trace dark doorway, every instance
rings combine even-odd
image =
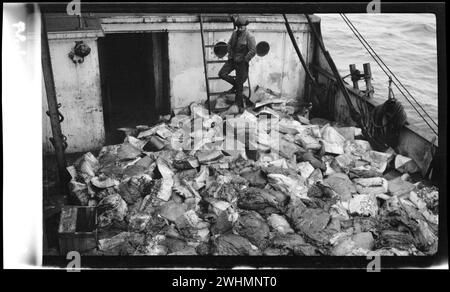
[[[124,34],[109,34],[98,40],[100,69],[106,140],[106,145],[121,143],[124,137],[123,132],[116,130],[122,127],[134,127],[138,125],[151,125],[157,122],[159,115],[170,113],[170,109],[168,65],[168,48],[167,33],[146,33]]]

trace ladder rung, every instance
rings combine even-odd
[[[209,94],[210,96],[217,95],[223,95],[232,94],[234,93],[219,92],[210,92]]]
[[[208,77],[209,80],[218,80],[222,78],[219,77]],[[232,76],[230,77],[234,77],[236,76]]]
[[[217,45],[211,44],[206,44],[205,47],[209,48],[213,48],[218,45],[216,44]],[[228,45],[224,44],[226,45],[219,45],[219,47],[228,47]]]
[[[225,63],[228,61],[226,60],[206,60],[206,63],[210,64],[211,63]]]
[[[231,32],[235,30],[236,29],[230,28],[228,29],[205,29],[202,31],[207,32]]]

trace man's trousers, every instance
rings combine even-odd
[[[248,77],[249,63],[244,61],[237,63],[232,60],[228,60],[223,66],[219,72],[219,77],[224,80],[231,84],[236,90],[236,102],[238,106],[242,108],[244,106],[243,93],[243,86]],[[234,69],[236,72],[236,78],[229,75]]]

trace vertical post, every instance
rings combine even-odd
[[[285,21],[285,25],[289,36],[296,52],[305,71],[307,77],[315,84],[317,83],[313,76],[312,75],[304,59],[298,46],[291,28],[289,23],[285,14],[283,14],[283,17]]]
[[[366,87],[367,96],[372,99],[374,91],[373,88],[371,81],[372,79],[372,77],[370,63],[365,63],[364,65],[363,63],[364,69],[364,71]]]
[[[354,76],[357,70],[356,71],[356,67],[355,64],[351,64],[349,65],[351,76],[351,77],[353,84],[353,88],[358,89],[359,89],[358,83],[358,79],[356,78],[354,78]]]
[[[53,137],[52,143],[55,149],[55,151],[60,180],[65,177],[67,164],[64,149],[63,137],[59,118],[58,105],[56,97],[56,93],[50,56],[47,32],[44,14],[42,11],[41,16],[41,35],[42,65],[43,75],[46,91],[51,126]]]
[[[365,127],[362,122],[361,114],[357,112],[350,98],[349,94],[341,77],[335,64],[328,51],[326,50],[321,38],[321,37],[315,28],[308,14],[304,14],[312,31],[314,36],[317,41],[320,48],[329,66],[333,73],[338,85],[340,89],[343,94],[350,111],[351,118],[365,131]]]
[[[79,25],[78,29],[83,29],[83,20],[81,15],[78,15],[78,19]]]
[[[97,43],[98,52],[100,79],[103,110],[104,121],[106,137],[106,144],[109,144],[112,130],[111,128],[113,123],[112,122],[111,98],[109,85],[108,66],[106,60],[108,57],[106,49],[108,46],[108,40],[104,38],[98,38]]]
[[[162,93],[163,88],[162,83],[163,79],[162,78],[163,73],[162,70],[162,53],[160,47],[161,39],[157,33],[151,33],[152,43],[152,50],[153,70],[155,94],[155,99],[154,97],[155,102],[154,107],[158,115],[160,115],[163,113],[161,111],[163,102],[162,99],[163,98]]]
[[[206,86],[207,96],[208,110],[210,116],[211,114],[210,95],[209,83],[208,76],[206,60],[205,44],[204,39],[203,23],[202,19],[202,15],[201,14],[199,15],[200,21],[200,28],[202,47],[203,56],[204,70]]]

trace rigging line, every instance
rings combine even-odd
[[[427,116],[435,125],[437,127],[438,127],[437,123],[434,120],[426,111],[414,97],[409,91],[401,82],[385,63],[372,47],[368,42],[357,29],[347,16],[344,13],[340,15],[348,21],[347,25],[352,26],[356,32],[355,35],[357,33],[360,37],[367,45],[373,52],[373,53],[386,68],[397,81],[400,85],[409,95],[422,110]],[[396,85],[394,81],[394,83],[398,89],[397,83]],[[383,70],[385,74],[389,75]]]
[[[438,135],[436,131],[429,123],[425,118],[403,92],[396,83],[397,82],[392,81],[399,91],[405,98],[419,115],[422,119],[436,135]],[[365,47],[368,52],[377,63],[386,75],[389,76],[389,75],[384,69],[378,61],[367,48],[363,42],[359,39],[358,35],[355,34],[356,37],[360,40],[361,44]],[[349,26],[352,31],[353,32],[352,28]]]
[[[392,81],[399,91],[405,98],[419,115],[435,134],[438,135],[436,131],[429,123],[425,118],[403,92],[399,87],[396,82]],[[365,44],[360,38],[354,31],[343,16],[342,17],[342,13],[341,16],[352,31],[367,51],[371,56],[377,63],[386,75],[389,77],[389,75],[377,59],[367,47]],[[426,111],[422,108],[422,109],[427,115]],[[434,122],[431,118],[430,116],[430,119]]]
[[[334,62],[329,53],[326,49],[321,38],[320,33],[318,33],[308,14],[304,14],[307,20],[312,33],[313,33],[322,52],[324,57],[326,60],[333,74],[346,102],[348,107],[349,107],[351,118],[359,124],[361,120],[360,114],[357,112],[352,103],[349,94],[345,85]]]
[[[383,71],[388,77],[390,77],[389,75],[384,68],[377,59],[368,48],[365,43],[361,40],[359,35],[357,35],[355,31],[353,29],[348,23],[346,19],[343,18],[346,23],[358,39],[367,51],[371,56],[377,63]],[[408,102],[410,102],[410,103],[418,113],[420,116],[420,114],[416,108],[415,107],[403,93],[401,90],[401,89],[398,90],[404,95]],[[395,83],[393,80],[392,82],[395,84]],[[398,86],[397,87],[398,89]]]
[[[347,18],[343,18],[345,17],[341,15],[341,16],[349,27],[370,55],[377,63],[386,75],[388,77],[391,79],[391,77],[386,71],[382,65],[380,64],[381,60],[382,59],[378,60],[374,55],[375,52],[372,53],[371,49],[370,51],[366,44],[362,39],[364,39],[362,35],[358,35],[356,31],[355,33],[356,28],[352,28],[349,23],[351,21]],[[415,107],[409,100],[408,98],[398,87],[394,81],[392,81],[397,87],[411,105],[412,106],[413,106],[416,111],[420,114]]]
[[[425,110],[420,104],[413,96],[409,91],[401,82],[396,76],[384,62],[381,58],[371,46],[364,38],[362,35],[353,24],[348,17],[344,14],[345,18],[347,19],[350,24],[356,31],[373,52],[379,59],[380,61],[393,76],[398,82],[402,87],[416,103],[424,112],[433,123],[438,127],[437,123],[431,118]]]

